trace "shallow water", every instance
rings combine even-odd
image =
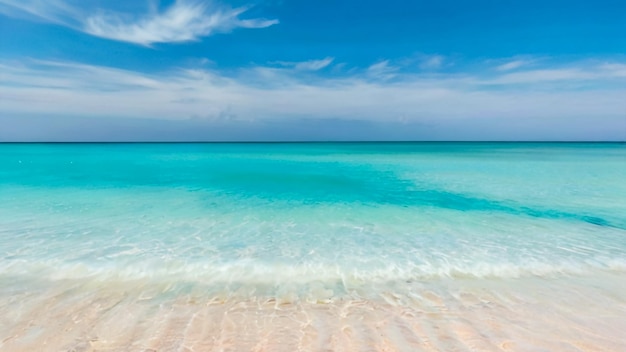
[[[0,144],[0,348],[11,350],[98,350],[297,350],[624,350],[626,343],[619,333],[626,327],[626,144],[450,143],[394,143],[304,144]]]

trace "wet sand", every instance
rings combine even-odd
[[[100,282],[49,282],[37,287],[3,286],[0,298],[0,350],[7,351],[364,351],[626,351],[626,298],[623,292],[623,277],[614,274],[611,278],[552,280],[461,280],[451,284],[439,283],[424,285],[404,294],[381,292],[371,298],[335,297],[318,300],[290,295],[279,297],[203,297],[202,289],[180,292],[147,283],[104,284]]]

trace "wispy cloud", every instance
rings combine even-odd
[[[301,76],[297,70],[253,67],[228,75],[212,69],[186,69],[150,74],[104,67],[64,62],[28,61],[21,64],[4,61],[0,66],[3,76],[0,91],[4,103],[0,106],[0,115],[73,116],[84,118],[126,118],[186,120],[191,118],[212,121],[226,117],[233,121],[290,121],[303,118],[334,119],[383,123],[408,123],[433,126],[443,136],[448,130],[461,135],[482,133],[476,126],[489,126],[494,134],[508,132],[521,138],[541,130],[548,138],[568,133],[582,135],[591,131],[619,138],[626,138],[626,80],[624,63],[612,62],[590,65],[583,63],[548,69],[502,74],[493,78],[490,72],[469,74],[407,75],[390,80],[380,80],[378,75],[393,70],[385,60],[370,66],[368,70],[332,78]],[[583,88],[567,84],[581,81],[588,83]],[[493,90],[492,84],[498,84],[503,89]]]
[[[502,71],[508,71],[517,69],[528,64],[530,62],[526,60],[514,60],[497,66],[495,70]]]
[[[367,72],[368,76],[373,78],[386,80],[394,78],[396,76],[395,72],[398,71],[398,67],[392,66],[389,60],[382,60],[371,65],[367,68]]]
[[[104,38],[146,45],[157,43],[190,41],[219,32],[228,32],[236,28],[264,28],[278,23],[278,20],[253,19],[243,20],[238,17],[248,9],[244,8],[228,9],[223,10],[211,8],[206,3],[179,0],[162,13],[153,13],[134,20],[128,20],[116,13],[104,13],[86,18],[84,29],[87,33]]]
[[[592,82],[603,81],[608,82],[626,77],[626,66],[622,64],[600,64],[602,65],[582,66],[574,66],[554,68],[546,68],[530,70],[524,70],[503,74],[487,81],[490,84],[533,84],[555,82]]]
[[[66,0],[0,0],[0,13],[12,17],[19,17],[33,19],[73,27],[77,26],[81,17],[85,14]]]
[[[26,0],[22,1],[8,0],[0,0],[0,12],[10,16],[25,16],[66,26],[99,37],[138,44],[148,46],[155,43],[172,43],[192,41],[217,33],[224,33],[229,32],[236,28],[264,28],[277,24],[279,20],[255,19],[243,19],[239,16],[248,11],[247,7],[231,8],[217,5],[211,2],[196,0],[177,0],[169,7],[160,12],[154,8],[141,15],[136,15],[104,9],[94,9],[90,12],[82,10],[67,1],[57,0]]]
[[[304,71],[317,71],[329,66],[335,59],[331,57],[325,57],[327,58],[316,60],[310,60],[298,62],[279,61],[275,63],[281,66],[295,68],[293,69]]]
[[[620,63],[606,63],[599,65],[598,69],[602,72],[604,72],[613,77],[626,77],[626,64]]]

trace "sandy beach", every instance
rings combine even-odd
[[[616,276],[600,278],[572,278],[548,281],[531,279],[419,284],[414,291],[404,294],[381,292],[378,298],[366,299],[339,297],[318,300],[288,294],[282,297],[205,297],[200,288],[183,293],[172,287],[156,286],[146,283],[58,282],[39,287],[39,291],[13,291],[5,286],[0,299],[0,349],[6,351],[349,351],[624,351],[626,343],[622,332],[626,330],[626,299],[623,294],[623,280]]]

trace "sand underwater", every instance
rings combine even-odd
[[[0,144],[0,351],[626,351],[626,143],[311,143],[277,144]]]

